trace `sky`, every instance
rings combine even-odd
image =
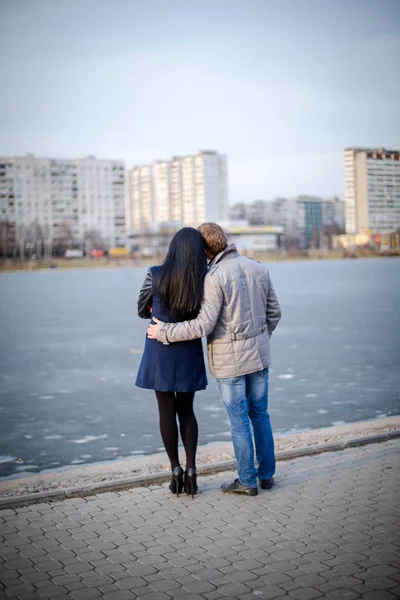
[[[400,0],[53,0],[0,0],[0,111],[1,116],[0,155],[22,155],[30,151],[37,156],[73,158],[94,154],[98,158],[123,159],[128,167],[178,155],[193,154],[199,149],[216,150],[227,155],[230,203],[302,194],[344,197],[343,149],[350,146],[383,146],[396,149],[400,148]]]

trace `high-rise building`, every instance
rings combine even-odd
[[[301,209],[301,213],[302,217],[300,221],[300,228],[302,229],[303,241],[303,246],[306,248],[311,248],[314,244],[314,232],[319,231],[323,227],[322,212],[322,202],[318,200],[304,200],[299,202]]]
[[[168,161],[155,161],[151,164],[146,166],[134,166],[129,173],[129,200],[130,228],[134,231],[145,230],[163,223],[173,223],[177,226],[196,226],[205,221],[219,221],[226,220],[228,209],[227,176],[226,156],[220,154],[214,151],[199,151],[196,155],[182,156],[174,156]]]
[[[387,150],[383,148],[370,149],[364,148],[347,148],[345,152],[345,216],[347,233],[357,233],[368,229],[374,232],[388,232],[393,231],[400,227],[400,150]]]
[[[12,157],[0,158],[0,221],[12,222],[15,226],[16,238],[23,239],[32,236],[33,229],[41,230],[41,235],[54,244],[62,237],[70,237],[68,244],[84,248],[86,239],[91,235],[101,240],[106,248],[123,245],[125,234],[125,173],[123,161],[100,160],[91,156],[83,159],[58,159],[38,158],[33,155],[27,155],[22,157]]]
[[[197,188],[195,185],[195,181],[194,156],[187,156],[182,158],[182,195],[181,216],[179,220],[181,225],[186,226],[193,226],[202,221],[202,218],[197,219],[197,206],[198,206],[196,194]]]
[[[170,165],[170,219],[174,222],[180,222],[181,220],[183,199],[182,174],[182,162],[180,158],[176,156],[171,158]]]

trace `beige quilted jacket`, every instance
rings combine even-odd
[[[211,262],[205,281],[203,304],[196,319],[179,323],[163,323],[158,329],[157,339],[165,344],[207,336],[209,366],[212,374],[217,378],[230,378],[264,369],[270,365],[270,337],[281,317],[280,307],[266,267],[258,262],[238,254],[235,246],[231,244]]]

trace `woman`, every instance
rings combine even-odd
[[[197,490],[196,469],[195,463],[198,433],[197,421],[193,409],[193,404],[195,392],[206,388],[207,380],[201,339],[165,345],[146,337],[145,348],[136,381],[138,387],[154,390],[158,402],[161,436],[171,464],[172,476],[170,490],[178,495],[184,487],[185,492],[193,497]],[[203,296],[203,287],[207,264],[201,234],[195,229],[188,227],[177,232],[170,244],[168,253],[162,265],[151,267],[146,276],[138,301],[138,313],[141,318],[149,319],[152,315],[163,321],[170,322],[179,322],[195,318],[199,312]],[[186,456],[186,467],[185,474],[179,462],[177,417]]]

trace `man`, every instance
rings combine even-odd
[[[251,259],[239,255],[234,244],[228,245],[226,236],[221,227],[214,223],[205,223],[198,228],[203,238],[206,255],[210,262],[204,285],[204,296],[201,309],[196,319],[178,323],[164,323],[153,318],[157,325],[149,325],[148,336],[165,344],[207,336],[209,367],[216,379],[220,394],[228,412],[232,438],[238,469],[238,478],[232,483],[220,486],[224,492],[254,496],[258,493],[257,476],[262,489],[272,488],[275,469],[274,443],[268,410],[268,379],[270,360],[270,337],[281,317],[281,311],[266,267]],[[253,439],[251,433],[250,422],[253,429],[258,468],[255,468]]]

